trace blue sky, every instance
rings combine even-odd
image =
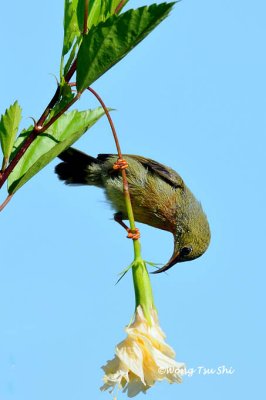
[[[262,376],[265,329],[264,314],[265,182],[265,95],[266,91],[265,22],[266,4],[262,1],[194,1],[184,0],[176,5],[170,17],[123,60],[93,85],[108,105],[116,109],[113,116],[124,152],[143,155],[159,161],[176,169],[201,202],[208,216],[212,232],[211,246],[205,255],[194,262],[177,265],[166,274],[151,277],[161,325],[167,335],[167,341],[175,348],[177,361],[184,361],[190,367],[216,368],[224,365],[236,371],[231,375],[186,377],[182,385],[157,384],[145,397],[155,400],[163,398],[189,400],[193,398],[221,399],[261,397],[264,388]],[[19,191],[1,215],[0,316],[0,400],[57,400],[110,399],[108,393],[99,393],[102,375],[100,366],[113,356],[115,345],[124,338],[123,328],[130,320],[134,307],[134,295],[130,273],[116,287],[117,274],[132,261],[132,244],[125,238],[125,234],[112,220],[112,211],[99,188],[67,187],[57,180],[53,172],[55,161]],[[17,98],[23,109],[23,126],[29,126],[29,117],[38,118],[54,91],[61,49],[63,1],[39,3],[27,0],[22,3],[16,0],[2,4],[0,19],[0,37],[2,60],[0,64],[1,84],[0,113]],[[172,252],[171,234],[141,225],[143,255],[145,259],[164,263]],[[115,151],[108,123],[103,118],[76,146],[92,155]],[[87,93],[78,104],[79,109],[93,108],[98,104]],[[144,5],[143,1],[130,1],[132,7]]]

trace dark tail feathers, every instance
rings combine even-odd
[[[58,164],[55,168],[55,172],[58,176],[59,179],[65,181],[66,184],[81,185],[88,183],[88,172],[87,167],[94,163],[98,164],[98,160],[80,151],[73,148],[69,148],[57,156],[64,162]]]

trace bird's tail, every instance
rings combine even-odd
[[[57,156],[64,162],[59,164],[55,167],[55,171],[59,179],[65,181],[66,184],[79,185],[86,185],[97,184],[97,176],[98,174],[98,180],[100,177],[98,173],[93,173],[93,169],[99,170],[98,166],[99,162],[96,158],[90,156],[80,151],[70,147],[70,148],[66,150]],[[92,168],[92,171],[90,171],[93,164],[96,168]]]

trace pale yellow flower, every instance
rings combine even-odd
[[[135,315],[135,319],[133,323],[126,327],[127,338],[117,345],[114,359],[109,361],[102,367],[105,373],[104,379],[104,384],[100,390],[109,390],[112,392],[116,385],[130,396],[131,398],[141,392],[145,392],[157,381],[161,381],[165,379],[170,383],[182,383],[181,375],[185,368],[185,364],[174,361],[175,354],[174,350],[164,342],[165,336],[159,325],[157,314],[155,310],[151,310],[151,324],[145,319],[141,306],[138,306]]]

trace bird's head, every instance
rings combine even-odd
[[[190,210],[182,215],[177,217],[176,228],[174,233],[174,250],[171,258],[163,267],[153,272],[156,273],[165,272],[177,263],[194,260],[204,254],[209,245],[211,236],[209,225],[206,215],[203,211],[200,203],[196,202]]]

